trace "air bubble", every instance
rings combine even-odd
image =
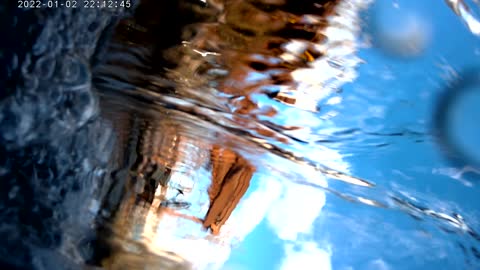
[[[54,57],[51,55],[46,55],[37,60],[37,61],[35,65],[35,72],[42,80],[46,80],[52,77],[55,70],[56,63]]]
[[[68,89],[73,91],[77,90],[90,88],[91,76],[90,71],[86,63],[79,58],[80,57],[75,57],[70,55],[65,57],[62,61],[60,68],[60,73],[62,78],[62,82]]]

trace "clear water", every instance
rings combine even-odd
[[[26,259],[11,260],[16,266],[28,261],[37,268],[168,269],[474,269],[480,268],[478,183],[480,171],[478,111],[479,45],[475,1],[329,1],[289,1],[285,0],[211,1],[144,2],[124,12],[59,9],[46,19],[30,52],[12,58],[10,73],[18,72],[22,82],[2,100],[0,120],[3,157],[0,174],[4,180],[6,200],[0,209],[4,225],[2,236],[18,235]],[[14,250],[6,243],[0,253],[5,258]],[[220,214],[209,216],[216,209]]]

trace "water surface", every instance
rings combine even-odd
[[[17,153],[16,161],[33,156],[35,161],[18,166],[5,162],[5,179],[22,179],[12,172],[17,167],[32,173],[23,177],[40,188],[43,179],[50,179],[46,187],[67,187],[45,189],[32,200],[53,213],[55,223],[43,225],[47,234],[36,243],[26,239],[34,265],[40,268],[60,264],[117,269],[473,269],[479,268],[478,177],[477,128],[478,110],[472,101],[477,99],[479,41],[476,30],[475,3],[466,1],[331,1],[212,1],[145,2],[108,24],[112,14],[103,13],[105,21],[93,17],[78,18],[85,26],[56,34],[54,24],[64,17],[51,17],[19,68],[25,84],[3,102],[2,135],[5,151]],[[17,202],[23,187],[13,187],[7,195]],[[99,29],[90,36],[68,37],[95,26]],[[15,121],[5,121],[7,113],[14,115]],[[68,11],[62,16],[76,16]]]

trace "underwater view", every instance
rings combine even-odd
[[[419,269],[480,270],[480,46],[480,2],[475,0],[225,0],[7,1],[0,2],[0,202],[0,269],[101,269],[281,270],[370,270]]]

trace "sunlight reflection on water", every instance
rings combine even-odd
[[[2,103],[0,118],[2,147],[39,161],[14,166],[8,159],[0,164],[0,175],[7,177],[14,171],[29,171],[42,205],[31,208],[56,218],[77,208],[74,215],[64,215],[59,236],[46,234],[39,242],[65,237],[53,252],[76,263],[109,269],[299,269],[476,269],[479,264],[478,169],[477,80],[478,50],[476,8],[468,1],[447,1],[447,6],[434,1],[370,1],[350,0],[321,2],[277,0],[213,1],[141,2],[135,13],[114,24],[102,50],[93,48],[101,34],[79,30],[56,35],[56,23],[75,15],[93,29],[95,17],[66,13],[52,18],[41,32],[33,51],[18,65],[24,80],[21,89]],[[20,200],[24,187],[18,185],[8,190],[8,200]],[[41,248],[34,262],[49,268]],[[48,212],[48,207],[63,207],[65,211]],[[468,67],[473,67],[473,81],[469,81]],[[88,62],[96,54],[98,64]],[[55,228],[50,218],[46,227]],[[79,50],[66,52],[77,44]]]

